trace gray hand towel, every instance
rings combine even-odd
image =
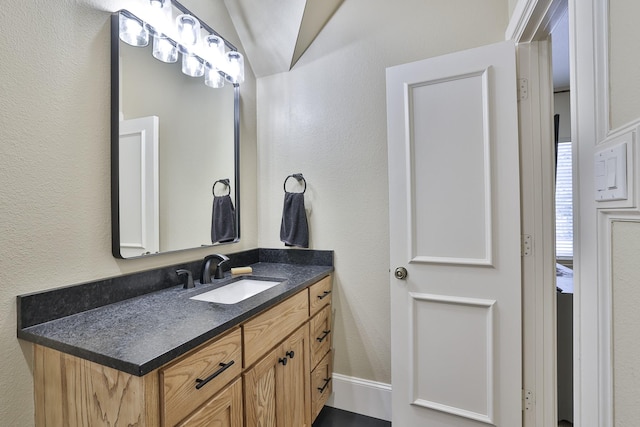
[[[295,193],[285,192],[284,204],[283,211],[280,234],[280,239],[287,246],[295,246],[304,248],[308,248],[309,244],[309,233],[304,201],[304,193]]]
[[[225,242],[229,242],[234,240],[236,236],[235,219],[235,210],[230,195],[225,195],[223,196],[214,196],[213,201],[212,215],[211,238],[212,243]]]

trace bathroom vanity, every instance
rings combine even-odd
[[[310,426],[331,393],[332,351],[331,347],[332,253],[327,251],[258,250],[258,261],[252,264],[253,276],[283,280],[280,284],[236,304],[227,305],[194,300],[190,298],[234,280],[229,275],[211,284],[188,289],[175,285],[116,302],[31,325],[43,317],[27,312],[37,307],[48,297],[68,295],[54,304],[72,300],[73,287],[18,297],[19,337],[34,343],[34,373],[36,426],[200,426],[209,425],[232,426]],[[323,266],[300,263],[299,257],[316,258],[320,251]],[[133,278],[123,276],[129,285]],[[244,260],[240,257],[235,259],[236,264]]]

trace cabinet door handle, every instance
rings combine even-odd
[[[329,334],[332,331],[330,330],[324,330],[323,333],[324,334],[320,337],[318,337],[316,338],[318,342],[322,342]]]
[[[204,380],[199,378],[195,380],[196,382],[196,389],[199,389],[218,376],[234,364],[234,360],[233,360],[228,363],[221,363],[219,364],[220,368],[215,372]]]
[[[286,356],[292,359],[294,358],[295,354],[293,350],[286,352]]]
[[[284,366],[286,366],[288,360],[285,356],[285,358],[279,358],[278,362],[280,363]]]
[[[331,295],[331,291],[324,291],[322,295],[318,295],[317,298],[321,300],[328,296],[330,293]]]
[[[331,376],[330,378],[325,378],[324,380],[325,382],[323,386],[317,388],[321,394],[322,393],[323,393],[325,389],[326,389],[328,385],[331,380]]]

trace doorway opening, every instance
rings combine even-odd
[[[568,10],[567,7],[551,32],[552,70],[554,117],[555,173],[555,240],[556,284],[556,362],[557,394],[557,417],[559,426],[572,426],[574,421],[573,388],[573,213],[573,169],[572,160],[573,144],[571,134],[570,77],[569,44],[569,23]]]

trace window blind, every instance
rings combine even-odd
[[[559,142],[558,147],[555,199],[556,223],[556,257],[563,258],[573,258],[573,223],[572,200],[572,142]]]

